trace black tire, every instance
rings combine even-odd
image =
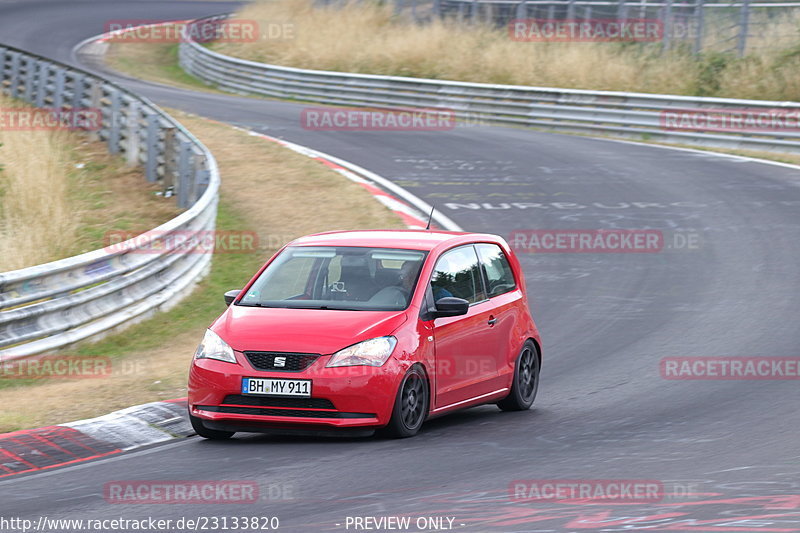
[[[204,438],[214,440],[223,440],[231,438],[235,432],[216,430],[209,429],[204,426],[202,419],[195,417],[190,414],[189,417],[191,424],[196,434]]]
[[[503,399],[496,404],[502,411],[520,411],[529,409],[533,404],[538,390],[540,367],[540,361],[538,351],[534,343],[528,339],[524,345],[515,363],[514,378],[510,393]]]
[[[389,423],[384,429],[389,436],[396,438],[406,438],[416,435],[427,417],[430,403],[430,394],[427,379],[424,372],[419,366],[415,365],[406,373],[401,383],[396,396],[393,412]]]

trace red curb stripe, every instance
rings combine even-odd
[[[37,468],[33,464],[23,459],[14,453],[4,449],[0,449],[0,453],[1,452],[8,457],[16,462],[23,463],[29,466],[31,470]]]
[[[48,445],[65,454],[74,457],[78,457],[76,454],[71,452],[60,446],[53,441],[47,440],[45,437],[35,434],[30,435],[35,439],[42,442],[44,445]]]
[[[83,462],[90,460],[120,453],[122,451],[117,449],[118,450],[99,454],[83,458],[37,468],[33,468],[8,474],[4,474],[0,475],[0,478],[7,477],[18,474],[44,470],[68,465]],[[4,450],[0,450],[1,453]]]
[[[414,226],[426,227],[427,221],[421,219],[408,214],[403,211],[389,208],[393,213],[398,216],[407,227]],[[407,203],[370,183],[356,182],[364,188],[374,196],[381,196],[389,198],[407,207],[411,208]],[[312,156],[311,158],[334,170],[346,172],[357,175],[357,173],[321,156]],[[267,141],[273,142],[285,146],[289,146],[284,141],[259,133],[253,132],[255,136]]]
[[[0,473],[1,477],[42,470],[90,460],[122,452],[111,444],[93,438],[77,430],[62,426],[47,426],[41,428],[17,431],[0,435],[0,462],[14,462],[22,466],[18,470],[0,463],[0,469],[7,473]]]

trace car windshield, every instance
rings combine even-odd
[[[413,289],[416,284],[426,253],[422,251],[384,248],[322,246],[318,247],[288,247],[265,269],[238,304],[242,306],[317,309],[391,311],[405,309],[410,302]]]

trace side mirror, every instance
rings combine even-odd
[[[241,292],[241,290],[231,290],[224,293],[224,299],[226,306],[230,306],[237,297]]]
[[[435,302],[436,311],[433,313],[434,318],[460,316],[468,313],[469,307],[469,303],[467,300],[455,297],[443,297]]]

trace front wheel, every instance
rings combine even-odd
[[[204,426],[202,419],[189,414],[189,418],[192,426],[196,434],[204,438],[214,440],[222,440],[231,438],[234,434],[234,432],[209,429]]]
[[[524,345],[516,362],[512,387],[508,396],[497,403],[500,409],[506,411],[519,411],[529,409],[534,402],[538,389],[539,382],[540,362],[537,349],[534,343],[528,339]]]
[[[417,434],[428,414],[429,402],[429,391],[426,376],[420,367],[414,365],[406,374],[398,390],[392,415],[389,423],[385,429],[388,434],[396,438],[404,438],[413,436]]]

